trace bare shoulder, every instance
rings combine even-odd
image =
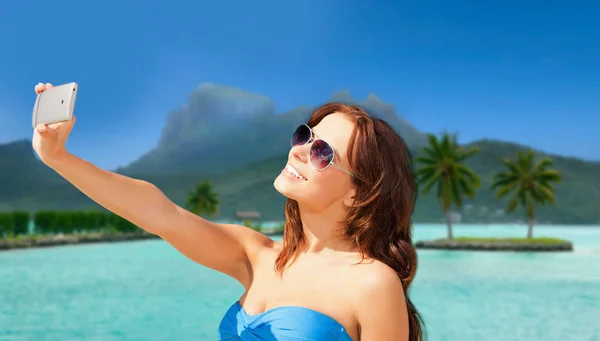
[[[409,330],[407,308],[403,286],[402,282],[397,274],[391,267],[377,260],[365,260],[365,262],[356,268],[354,282],[355,283],[353,297],[355,313],[360,327],[361,339],[365,341],[376,340],[383,341],[390,340],[408,340]]]
[[[378,260],[365,260],[363,264],[359,265],[353,275],[358,292],[355,293],[358,301],[371,302],[373,298],[384,297],[388,298],[393,297],[403,302],[404,300],[404,294],[402,282],[396,272],[389,266]]]

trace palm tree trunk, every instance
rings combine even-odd
[[[453,239],[452,219],[452,215],[451,210],[447,210],[445,213],[447,224],[447,231],[448,239]]]
[[[530,218],[528,220],[528,229],[527,238],[533,238],[533,231],[534,219]]]

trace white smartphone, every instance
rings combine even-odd
[[[38,94],[34,105],[32,117],[32,124],[34,128],[39,124],[50,124],[70,120],[73,116],[74,107],[78,89],[78,84],[74,82],[63,84],[64,85],[55,86]]]

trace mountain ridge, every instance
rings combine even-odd
[[[137,159],[118,169],[125,174],[131,174],[150,169],[164,173],[176,173],[183,168],[204,172],[204,168],[216,171],[227,171],[257,159],[283,154],[289,149],[289,139],[295,128],[300,124],[305,123],[315,106],[299,106],[282,113],[277,113],[274,102],[265,96],[244,91],[238,88],[207,83],[197,86],[189,96],[188,102],[176,110],[170,111],[157,146],[142,155]],[[363,101],[353,98],[349,91],[343,90],[331,94],[328,100],[360,105],[371,114],[383,118],[403,136],[409,145],[419,146],[426,143],[426,135],[400,117],[392,104],[383,101],[374,94],[368,95]],[[225,156],[220,158],[213,155],[218,147],[221,155],[237,155],[236,159]]]

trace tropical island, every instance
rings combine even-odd
[[[421,190],[413,216],[415,223],[446,223],[448,232],[443,240],[414,242],[418,248],[466,249],[471,250],[551,250],[562,251],[573,248],[568,241],[534,237],[534,224],[577,224],[598,225],[600,218],[596,203],[600,200],[600,163],[535,151],[529,147],[501,141],[481,140],[459,145],[455,135],[445,133],[434,135],[421,132],[400,117],[393,106],[372,95],[363,101],[355,101],[349,93],[342,91],[332,95],[330,99],[363,106],[369,112],[388,121],[406,141],[413,155],[413,166]],[[189,104],[169,113],[166,124],[157,146],[130,164],[114,170],[119,173],[153,183],[175,202],[209,219],[234,221],[237,211],[257,211],[264,221],[282,221],[284,198],[274,190],[272,182],[283,166],[287,157],[289,135],[295,126],[304,121],[311,111],[311,106],[302,106],[285,113],[275,113],[273,104],[268,97],[248,93],[239,89],[211,84],[200,86],[191,93]],[[0,249],[139,239],[155,238],[123,219],[104,210],[34,157],[29,139],[0,145]],[[457,223],[483,224],[492,223],[528,224],[528,233],[521,239],[479,239],[454,236],[452,226]],[[259,221],[245,223],[263,233],[282,234],[281,226],[265,230]],[[253,134],[245,134],[248,124],[256,128]]]
[[[446,218],[447,230],[447,238],[430,241],[418,241],[415,247],[428,249],[502,251],[573,251],[572,242],[556,238],[533,238],[533,228],[535,220],[536,205],[555,204],[555,189],[553,184],[562,181],[560,172],[552,168],[553,160],[547,156],[536,161],[534,150],[517,151],[515,159],[505,158],[502,161],[506,169],[493,175],[491,188],[496,191],[497,199],[510,197],[505,211],[512,213],[520,206],[529,227],[526,238],[496,238],[488,237],[478,238],[470,237],[454,238],[452,227],[453,217],[451,207],[462,208],[464,197],[474,198],[481,183],[479,176],[463,162],[479,151],[477,147],[464,148],[456,142],[456,136],[445,133],[439,139],[433,135],[429,135],[429,145],[423,148],[422,156],[415,159],[419,165],[415,172],[423,194],[428,194],[435,186],[437,200]]]

